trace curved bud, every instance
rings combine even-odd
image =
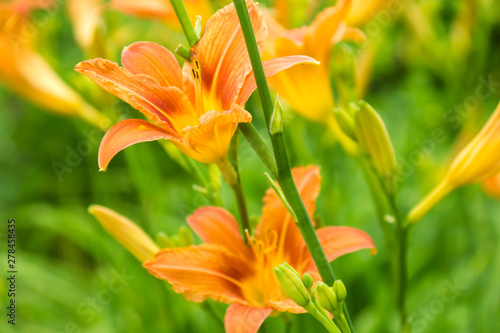
[[[347,291],[345,286],[343,282],[340,280],[336,280],[334,283],[332,288],[335,293],[336,293],[338,302],[340,303],[344,301],[345,300],[347,295]]]
[[[301,307],[305,307],[309,304],[311,300],[310,296],[300,278],[300,277],[295,270],[291,270],[283,264],[274,268],[275,273],[281,285],[289,297],[296,303]]]
[[[154,259],[156,253],[160,250],[157,244],[137,225],[125,217],[108,208],[97,205],[91,205],[88,210],[93,215],[94,215],[104,228],[119,242],[141,262],[148,260]]]
[[[332,288],[331,288],[323,282],[319,281],[316,287],[317,299],[320,305],[326,310],[331,313],[337,312],[338,307],[338,300],[336,295]]]

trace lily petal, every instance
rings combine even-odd
[[[137,143],[157,140],[160,139],[178,139],[171,134],[171,133],[144,120],[136,119],[126,119],[116,124],[108,130],[101,142],[98,154],[98,163],[101,171],[105,171],[110,161],[117,153],[125,148]]]
[[[222,245],[227,248],[233,253],[239,256],[250,258],[252,253],[249,247],[245,242],[240,233],[238,222],[236,220],[229,212],[222,208],[218,207],[209,206],[197,209],[192,215],[187,218],[187,222],[192,229],[196,232],[205,243]]]
[[[277,195],[272,189],[268,189],[264,198],[264,205],[261,223],[259,225],[256,230],[256,237],[263,239],[267,239],[269,234],[275,232],[279,240],[278,247],[278,255],[282,255],[284,260],[294,267],[299,265],[302,261],[302,253],[300,252],[303,245],[303,240],[299,230],[295,223]],[[313,216],[316,206],[315,202],[320,190],[320,184],[321,178],[319,172],[319,167],[315,166],[297,167],[292,170],[292,175],[305,206],[310,216]]]
[[[250,70],[251,66],[243,35],[238,18],[235,12],[234,4],[231,4],[218,11],[208,20],[206,28],[198,43],[191,49],[193,62],[186,62],[184,70],[191,72],[194,60],[199,60],[202,84],[206,95],[204,101],[206,109],[228,110],[236,100],[241,86],[245,78],[245,74]],[[263,46],[267,31],[261,12],[257,8],[257,4],[248,0],[247,4],[253,28],[259,49],[262,53]],[[185,78],[192,79],[190,75],[185,74]],[[220,101],[221,105],[215,105],[216,101]]]
[[[105,90],[126,102],[144,114],[156,124],[165,129],[169,127],[177,131],[179,131],[186,126],[196,124],[196,119],[192,119],[191,115],[193,114],[191,105],[182,91],[176,87],[162,87],[157,80],[148,75],[140,74],[132,74],[127,69],[119,67],[118,64],[108,60],[98,58],[84,61],[76,65],[75,70],[91,79]]]
[[[292,299],[288,298],[288,299],[277,301],[268,300],[265,305],[267,305],[278,311],[283,312],[288,312],[297,314],[302,313],[306,313],[307,311],[302,307],[296,304]]]
[[[239,105],[233,104],[231,111],[218,112],[213,110],[203,114],[199,120],[199,125],[192,127],[187,127],[181,131],[182,142],[173,142],[175,146],[185,154],[203,163],[214,163],[222,160],[227,154],[231,138],[236,130],[238,123],[246,123],[251,122],[252,116]]]
[[[136,42],[123,49],[121,56],[121,61],[124,67],[133,74],[145,74],[149,75],[157,80],[159,84],[165,87],[174,86],[182,89],[182,71],[174,55],[168,50],[159,44],[151,42]]]
[[[342,255],[362,249],[371,249],[371,254],[374,255],[377,251],[373,241],[370,236],[363,231],[352,227],[345,227],[329,226],[317,230],[318,237],[327,257],[328,261],[331,261]],[[303,252],[307,254],[303,255],[309,258],[304,271],[313,271],[317,270],[316,266],[304,244]]]
[[[331,40],[338,30],[339,24],[344,21],[350,7],[351,0],[342,0],[332,7],[328,7],[318,14],[306,33],[304,41],[305,48],[311,51],[310,55],[319,60],[320,61],[326,61],[328,57],[331,46]]]
[[[246,259],[233,255],[227,248],[213,244],[204,244],[183,248],[170,248],[159,251],[154,260],[145,262],[143,266],[152,274],[158,278],[167,280],[173,287],[176,292],[181,293],[189,300],[195,302],[201,302],[208,298],[227,303],[236,303],[249,304],[242,295],[241,286],[241,281],[250,274],[250,264]]]
[[[307,56],[296,55],[294,56],[289,56],[277,58],[263,62],[264,71],[267,78],[281,71],[289,68],[296,65],[312,64],[319,65],[319,62],[312,58]],[[240,90],[236,104],[243,105],[247,101],[251,94],[256,88],[256,84],[255,77],[252,69],[246,76],[243,85]]]
[[[224,322],[226,333],[256,333],[264,321],[268,316],[272,310],[271,308],[266,308],[252,307],[246,306],[239,304],[233,304],[227,309]]]

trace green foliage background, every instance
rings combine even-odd
[[[206,199],[192,188],[193,182],[187,173],[168,157],[157,143],[140,144],[129,148],[117,155],[106,173],[98,173],[97,160],[98,139],[87,135],[95,129],[77,119],[63,118],[46,112],[18,98],[2,87],[0,91],[0,197],[2,278],[6,269],[6,234],[8,217],[17,220],[17,325],[6,325],[6,278],[0,280],[2,316],[0,332],[222,332],[225,305],[208,302],[201,304],[189,303],[166,284],[148,274],[136,259],[107,234],[86,210],[94,202],[107,206],[131,218],[153,236],[161,231],[173,236],[196,207],[207,205]],[[406,212],[437,183],[457,148],[456,139],[478,131],[500,99],[500,86],[476,106],[461,113],[454,106],[464,104],[468,96],[473,96],[482,76],[500,83],[500,7],[497,1],[417,1],[432,25],[432,37],[421,41],[403,15],[392,16],[386,21],[375,16],[371,22],[381,29],[368,38],[377,48],[372,79],[365,98],[382,116],[386,123],[405,176],[400,186],[400,204]],[[500,312],[500,205],[498,200],[485,195],[479,185],[471,185],[453,192],[410,232],[408,310],[414,319],[413,332],[497,332]],[[396,332],[398,325],[386,252],[369,193],[358,168],[342,151],[322,126],[288,112],[284,128],[292,165],[320,164],[323,179],[317,213],[327,225],[347,225],[363,229],[372,236],[379,251],[373,258],[365,251],[347,255],[332,263],[336,274],[347,284],[349,308],[358,332]],[[75,44],[65,10],[61,6],[39,31],[37,38],[38,49],[70,84],[92,101],[100,90],[71,70],[75,64],[88,57]],[[117,60],[122,47],[136,40],[155,40],[173,49],[183,38],[159,22],[136,19],[116,12],[106,14],[108,44],[111,58]],[[240,151],[242,179],[251,215],[259,216],[266,184],[263,165],[242,137]],[[452,42],[451,31],[454,22],[468,9],[466,3],[474,3],[473,23],[469,27],[470,45],[464,48]],[[95,105],[115,118],[138,116],[138,112],[108,96],[104,105]],[[283,316],[291,325],[291,332],[323,331],[309,315]],[[255,127],[262,130],[264,126],[257,96],[253,96],[246,107],[254,114]],[[284,332],[285,324],[278,316],[265,321],[262,332]],[[237,217],[236,205],[229,189],[223,186],[223,201]],[[54,162],[73,166],[59,178],[53,168]],[[434,129],[443,129],[445,142],[431,141]],[[116,292],[116,275],[127,276],[121,290]],[[80,144],[90,148],[88,154],[77,153]],[[363,47],[347,46],[355,53],[361,52]]]

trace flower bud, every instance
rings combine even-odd
[[[279,99],[277,96],[273,112],[271,116],[270,125],[270,134],[273,135],[278,133],[283,132],[283,124],[284,120],[283,115],[283,108]]]
[[[119,242],[141,262],[148,260],[154,259],[155,254],[159,251],[158,245],[137,225],[125,217],[108,208],[97,205],[91,205],[88,210],[93,215],[94,215],[104,228]]]
[[[303,307],[307,306],[311,300],[310,296],[300,278],[297,272],[292,268],[292,270],[283,264],[274,268],[275,273],[281,285],[289,297],[296,303],[300,306]]]
[[[331,313],[334,313],[338,308],[338,300],[336,295],[332,288],[331,288],[323,282],[319,281],[316,287],[317,299],[320,305],[326,310]]]
[[[466,147],[462,149],[453,161],[446,176],[441,183],[436,186],[424,199],[409,212],[408,217],[408,224],[416,224],[424,215],[445,196],[453,190],[461,186],[477,182],[482,182],[500,172],[500,102],[494,112],[482,129]]]
[[[312,288],[312,287],[314,283],[313,279],[308,273],[304,273],[302,279],[302,281],[305,287],[308,289]]]
[[[340,280],[336,280],[334,283],[332,288],[335,293],[336,293],[338,302],[340,303],[344,301],[345,300],[347,295],[347,291],[345,286],[343,282]]]
[[[334,111],[334,115],[337,122],[339,126],[345,134],[354,140],[357,140],[356,137],[354,129],[354,121],[349,114],[342,109],[340,108],[335,108]]]
[[[355,133],[362,151],[371,158],[374,167],[378,174],[385,182],[384,184],[388,192],[394,193],[394,182],[397,171],[397,165],[394,150],[388,132],[382,119],[378,114],[368,103],[362,101],[358,104],[360,108],[355,117]]]

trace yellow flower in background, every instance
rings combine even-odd
[[[269,37],[266,43],[264,57],[271,58],[299,54],[307,55],[319,61],[320,65],[315,68],[299,66],[273,76],[269,80],[270,85],[289,103],[291,107],[306,118],[316,121],[323,121],[332,115],[335,104],[330,86],[329,69],[329,59],[332,46],[345,39],[362,40],[363,36],[362,32],[356,29],[347,27],[344,21],[349,8],[350,1],[341,1],[337,6],[327,8],[317,15],[313,23],[309,26],[296,29],[287,30],[268,17]]]
[[[82,49],[87,50],[93,46],[96,35],[96,31],[99,21],[104,10],[104,6],[101,4],[102,0],[68,0],[67,7],[68,14],[71,21],[74,35],[77,42]]]
[[[396,2],[404,1],[402,0],[353,0],[351,7],[346,18],[346,23],[355,26],[359,26],[364,24],[375,17],[376,14],[384,7],[388,5],[391,1]],[[398,3],[395,5],[402,6]]]
[[[143,230],[132,221],[110,209],[99,205],[93,205],[89,207],[89,212],[94,215],[104,228],[109,233],[140,261],[143,262],[154,259],[155,254],[160,250],[158,246]]]
[[[183,153],[203,163],[220,163],[226,158],[230,142],[239,122],[251,122],[251,116],[243,107],[256,85],[245,43],[234,6],[231,4],[218,11],[208,22],[202,37],[192,48],[190,58],[181,69],[173,54],[159,44],[148,42],[137,42],[124,49],[122,53],[122,67],[115,63],[104,59],[95,59],[81,62],[74,69],[87,76],[104,89],[123,100],[144,114],[151,122],[140,119],[129,119],[121,121],[110,129],[103,138],[99,152],[99,167],[105,171],[112,157],[121,150],[136,143],[161,139],[168,139]],[[314,59],[304,56],[291,56],[274,59],[263,63],[267,75],[272,75],[282,70],[298,64],[315,63]],[[249,10],[258,43],[262,46],[266,36],[266,28],[262,16],[255,3],[248,1]]]
[[[0,81],[10,90],[27,100],[49,111],[66,116],[79,116],[102,129],[106,122],[102,115],[89,105],[61,79],[55,71],[40,54],[35,51],[32,45],[33,40],[36,36],[38,27],[29,21],[26,16],[27,12],[35,7],[34,1],[17,1],[13,2],[0,4]]]
[[[170,25],[180,29],[180,25],[173,8],[171,5],[169,0],[111,0],[111,7],[128,14],[144,18],[149,18],[160,19]],[[187,12],[193,25],[196,21],[196,16],[200,15],[202,19],[202,26],[215,12],[214,8],[210,0],[183,0]]]
[[[441,183],[423,200],[414,208],[410,212],[408,216],[409,223],[416,223],[436,204],[446,195],[453,190],[457,188],[465,185],[484,181],[500,172],[500,102],[490,118],[480,131],[466,147],[462,149],[452,162],[447,174]]]
[[[264,58],[280,57],[295,54],[301,54],[309,56],[319,61],[320,65],[314,68],[298,66],[270,77],[268,80],[272,88],[298,113],[311,120],[327,124],[343,146],[345,150],[352,154],[356,153],[355,143],[341,131],[333,116],[335,104],[334,98],[330,83],[330,54],[333,46],[343,40],[363,41],[364,35],[360,30],[347,26],[344,21],[349,10],[350,0],[339,2],[336,6],[327,8],[318,14],[311,25],[296,29],[286,30],[278,23],[269,17],[267,19],[269,30],[269,37],[265,45]]]

